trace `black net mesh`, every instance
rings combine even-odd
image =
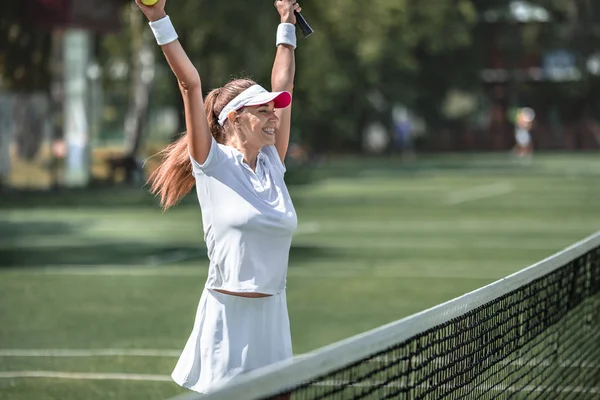
[[[600,248],[596,248],[543,277],[495,299],[470,312],[423,332],[384,351],[353,363],[337,371],[294,386],[290,386],[287,394],[274,398],[309,399],[556,399],[600,399]]]

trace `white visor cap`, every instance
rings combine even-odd
[[[241,93],[226,105],[219,115],[218,123],[223,126],[228,117],[229,113],[234,112],[246,106],[257,106],[269,103],[273,101],[275,108],[286,108],[291,102],[291,94],[285,91],[279,92],[270,92],[259,85],[253,85]]]

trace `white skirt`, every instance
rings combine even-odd
[[[526,130],[522,129],[518,129],[515,138],[516,141],[519,146],[527,146],[529,145],[531,141],[531,137],[530,133]]]
[[[206,393],[230,381],[238,375],[267,365],[293,357],[291,338],[285,291],[272,296],[259,298],[250,298],[228,295],[205,288],[200,299],[193,330],[172,374],[172,379],[180,385],[196,392]]]

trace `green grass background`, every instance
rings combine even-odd
[[[311,178],[308,183],[289,185],[299,217],[299,229],[291,249],[287,292],[295,354],[300,354],[365,331],[444,302],[524,268],[599,230],[600,226],[600,154],[538,154],[531,166],[520,165],[504,155],[461,155],[424,157],[409,166],[396,159],[343,159],[327,161],[307,172]],[[161,213],[155,200],[142,189],[97,189],[43,193],[4,192],[0,194],[0,349],[144,349],[181,350],[190,331],[207,270],[200,211],[193,194],[167,213]],[[23,357],[0,355],[0,400],[59,399],[163,399],[186,391],[171,382],[30,378],[2,378],[2,373],[21,371],[152,374],[168,378],[177,358],[173,356]],[[301,173],[290,171],[290,180],[303,181]]]

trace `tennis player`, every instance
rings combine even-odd
[[[534,119],[535,119],[535,112],[530,108],[525,107],[518,110],[517,112],[515,124],[515,143],[514,152],[518,158],[523,159],[526,161],[531,161],[533,150],[531,135],[531,131]]]
[[[185,135],[162,151],[163,161],[150,178],[152,192],[160,197],[163,208],[167,209],[177,203],[195,185],[201,209],[205,240],[210,261],[208,277],[200,299],[192,331],[172,375],[175,382],[194,391],[205,393],[225,384],[241,374],[292,357],[292,347],[286,299],[286,280],[289,251],[293,233],[297,227],[297,216],[284,181],[285,167],[283,161],[288,147],[291,116],[291,96],[295,71],[294,51],[296,44],[294,11],[302,10],[293,0],[277,0],[275,6],[281,19],[276,35],[276,52],[271,81],[272,91],[268,91],[251,80],[239,79],[213,90],[203,100],[200,76],[178,41],[176,32],[165,11],[165,0],[149,7],[135,1],[149,20],[149,24],[178,82],[184,104],[186,127]]]

